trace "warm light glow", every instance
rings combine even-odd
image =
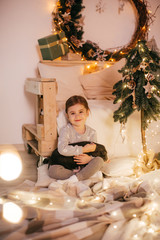
[[[109,68],[110,66],[111,65],[107,64],[106,63],[105,68]]]
[[[3,204],[3,218],[8,221],[12,223],[16,223],[20,222],[23,216],[23,212],[22,210],[19,206],[12,202],[7,202]]]
[[[14,179],[18,178],[22,170],[22,163],[19,155],[15,152],[2,152],[0,156],[0,177],[5,180],[8,181],[14,180]]]
[[[47,7],[49,12],[51,13],[56,11],[56,3],[54,2],[50,2],[48,3],[48,7]]]

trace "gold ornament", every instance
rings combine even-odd
[[[151,93],[148,93],[147,96],[148,100],[149,99],[152,97]]]
[[[137,107],[137,106],[134,102],[132,105],[133,110],[134,109],[138,108]]]
[[[128,88],[133,89],[135,88],[136,84],[134,80],[132,80],[127,83],[128,87]]]

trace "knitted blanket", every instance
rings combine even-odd
[[[61,240],[78,240],[82,239],[89,240],[109,239],[116,240],[124,240],[139,239],[143,240],[150,239],[160,239],[160,189],[159,185],[160,177],[160,170],[156,170],[143,175],[139,178],[131,177],[107,177],[99,179],[95,177],[84,181],[80,181],[76,183],[67,183],[61,184],[54,180],[46,187],[36,187],[34,182],[28,180],[6,195],[1,197],[0,220],[0,239],[11,240],[25,240],[29,239],[36,240],[44,240],[48,239]],[[23,216],[19,223],[11,223],[3,218],[4,212],[4,206],[6,202],[13,202],[23,209]]]

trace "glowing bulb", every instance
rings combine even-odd
[[[117,212],[115,211],[113,211],[112,214],[112,216],[117,216]]]
[[[143,221],[140,221],[139,224],[141,226],[145,226],[147,224]]]
[[[133,237],[134,239],[138,239],[138,235],[136,233]]]
[[[96,195],[95,200],[100,200],[100,198],[101,197],[97,196]]]
[[[3,218],[8,221],[13,223],[17,223],[20,222],[23,216],[23,212],[21,208],[19,206],[12,202],[7,202],[3,204]]]
[[[13,180],[19,177],[20,174],[22,170],[22,163],[20,158],[18,154],[17,153],[9,152],[5,152],[0,155],[0,177],[5,180],[8,181]]]
[[[111,65],[107,64],[106,63],[105,68],[109,68],[110,66]]]
[[[148,231],[150,233],[154,233],[154,229],[153,228],[149,228]]]

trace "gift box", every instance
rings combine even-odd
[[[69,52],[69,48],[67,42],[67,37],[66,39],[64,31],[60,31],[62,32],[56,32],[53,34],[40,39],[38,39],[38,41],[43,60],[53,60],[61,56],[65,55]]]

